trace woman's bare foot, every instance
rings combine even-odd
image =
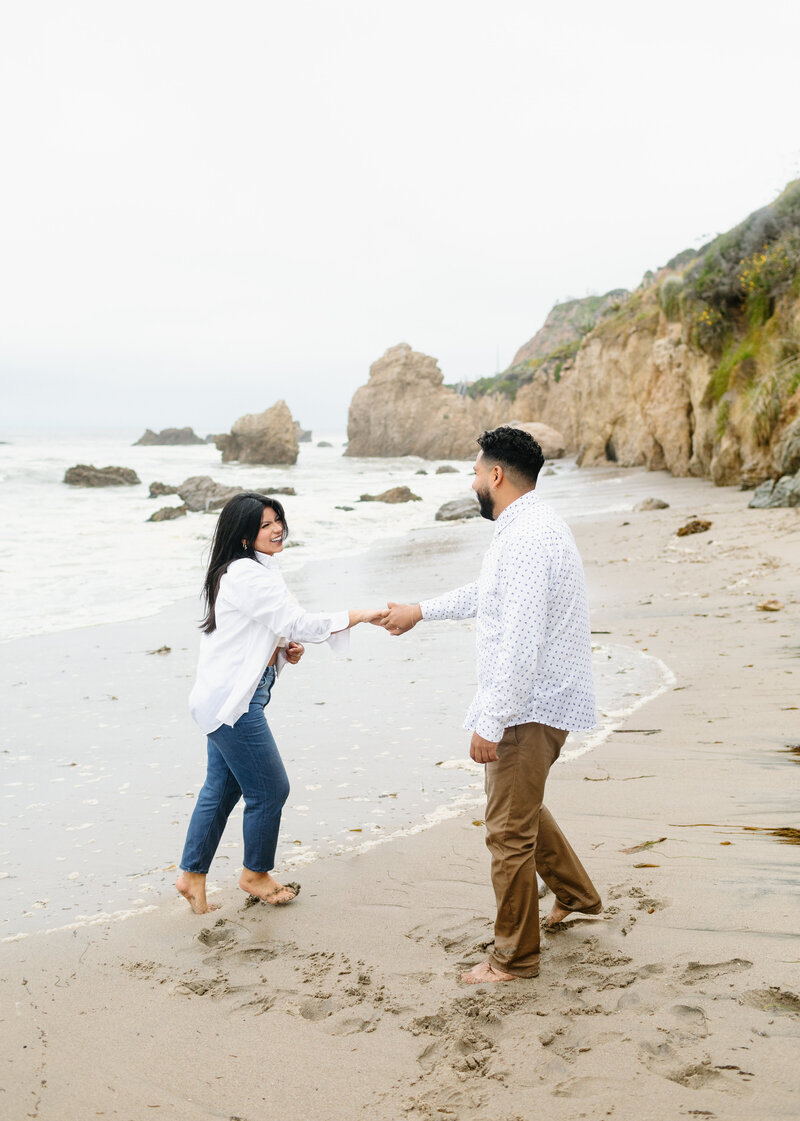
[[[282,885],[268,873],[256,873],[244,867],[239,880],[239,887],[247,893],[271,905],[282,905],[292,902],[299,893],[300,884],[292,884]]]
[[[573,912],[556,902],[553,906],[549,914],[542,924],[545,929],[549,929],[559,924],[569,917]]]
[[[468,984],[477,984],[501,982],[516,980],[516,977],[496,969],[489,961],[485,961],[478,964],[468,971],[461,975],[461,982]]]
[[[208,903],[206,896],[206,875],[181,871],[175,885],[180,894],[186,898],[195,914],[204,914],[217,909],[217,905]]]

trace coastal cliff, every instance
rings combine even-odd
[[[710,478],[719,485],[755,485],[766,479],[800,470],[800,183],[791,183],[779,198],[697,252],[683,252],[656,273],[649,273],[635,293],[616,292],[555,307],[543,329],[517,353],[511,367],[501,375],[472,384],[469,390],[478,403],[485,395],[505,394],[510,407],[505,412],[523,421],[540,421],[559,429],[582,465],[612,462]]]

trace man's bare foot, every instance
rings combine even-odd
[[[206,896],[206,875],[181,871],[175,885],[180,894],[188,901],[194,913],[199,914],[205,914],[217,909],[217,905],[208,903]]]
[[[496,969],[488,960],[480,963],[461,975],[461,982],[468,984],[475,984],[492,983],[510,981],[518,979],[514,976]]]
[[[556,902],[553,906],[549,914],[542,924],[545,929],[550,929],[561,923],[573,913],[573,912]]]
[[[277,881],[268,873],[256,873],[244,867],[239,880],[239,887],[247,893],[271,905],[282,905],[292,902],[299,893],[300,885],[295,883],[283,885]]]

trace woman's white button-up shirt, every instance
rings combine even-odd
[[[215,605],[216,630],[201,637],[197,675],[189,703],[192,717],[205,734],[209,734],[224,724],[232,726],[246,712],[259,681],[276,648],[280,647],[276,668],[279,673],[286,661],[282,648],[289,642],[318,643],[329,641],[336,653],[346,652],[349,641],[349,613],[345,611],[330,614],[305,612],[292,596],[273,557],[257,552],[257,559],[241,558],[231,563],[221,579]]]

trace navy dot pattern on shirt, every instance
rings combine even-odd
[[[493,540],[484,558],[478,581],[421,603],[424,619],[476,619],[478,690],[465,719],[465,727],[496,743],[506,727],[535,721],[568,731],[590,729],[596,724],[588,604],[582,562],[568,525],[532,491],[518,498],[497,518]]]

